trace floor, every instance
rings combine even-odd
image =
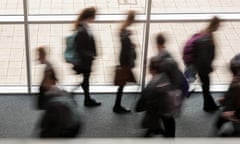
[[[113,113],[112,110],[113,103],[115,98],[115,94],[94,94],[93,97],[98,100],[102,102],[102,106],[95,108],[88,108],[84,107],[82,103],[83,99],[83,95],[75,95],[75,99],[77,100],[78,104],[78,108],[83,124],[82,131],[79,135],[79,137],[90,138],[140,138],[144,134],[145,130],[141,128],[141,121],[144,113],[137,113],[133,111],[132,113],[123,115]],[[1,103],[0,108],[0,113],[1,117],[0,122],[0,138],[37,138],[37,124],[43,112],[36,109],[35,104],[36,100],[36,96],[18,95],[2,95],[0,98]],[[176,118],[176,137],[181,138],[200,138],[213,137],[214,135],[213,130],[213,125],[217,115],[218,115],[218,112],[214,113],[207,113],[202,110],[202,97],[200,93],[194,93],[190,98],[186,99],[185,104],[180,115]],[[135,105],[138,98],[139,98],[139,94],[124,94],[122,105],[128,107],[132,110],[134,110]],[[215,93],[213,95],[215,99],[219,99],[222,93]],[[223,129],[227,130],[231,130],[231,125],[229,124]]]

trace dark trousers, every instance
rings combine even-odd
[[[216,104],[213,98],[210,93],[209,89],[210,83],[209,73],[203,71],[199,71],[198,74],[202,84],[203,96],[204,109],[205,107],[206,109],[216,107]]]
[[[90,99],[89,87],[89,83],[90,73],[83,73],[83,81],[81,85],[82,88],[84,92],[84,95],[85,101]]]
[[[175,120],[173,116],[167,117],[166,116],[162,116],[161,118],[163,122],[165,132],[164,135],[166,137],[175,137],[175,131],[176,127]]]
[[[83,82],[79,84],[74,88],[73,88],[72,92],[76,90],[79,86],[81,86],[84,92],[84,99],[85,101],[90,100],[89,84],[90,73],[86,72],[88,73],[83,73]],[[74,100],[73,96],[72,94],[72,97]]]
[[[173,116],[160,116],[150,115],[146,115],[146,116],[143,122],[143,126],[144,128],[148,128],[147,133],[146,131],[145,137],[150,137],[154,135],[155,134],[159,134],[159,132],[163,134],[165,138],[166,137],[175,137],[175,135],[176,125],[175,120]],[[160,121],[162,121],[164,127],[161,126]]]
[[[118,87],[118,89],[115,101],[114,107],[118,107],[121,106],[121,101],[124,87],[124,85],[122,85]]]

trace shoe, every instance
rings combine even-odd
[[[90,100],[86,100],[85,99],[84,104],[86,107],[91,107],[100,106],[101,104],[101,102],[97,102],[97,101],[93,99],[88,99]]]
[[[123,113],[121,114],[125,113],[129,113],[132,112],[128,109],[121,106],[114,106],[113,111],[113,112],[118,113]]]

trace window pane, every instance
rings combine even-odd
[[[215,12],[239,12],[240,2],[239,0],[153,0],[152,3],[152,13],[196,13]]]
[[[24,29],[23,25],[0,25],[0,63],[1,67],[0,72],[0,86],[17,85],[25,86],[27,85],[26,78],[26,61],[25,48]]]
[[[216,50],[216,57],[214,61],[214,71],[211,75],[212,84],[226,84],[230,83],[231,79],[231,74],[228,68],[228,65],[231,58],[240,51],[239,45],[240,43],[240,22],[223,22],[219,30],[215,32]],[[148,54],[148,60],[152,56],[156,54],[155,37],[158,32],[162,32],[166,35],[167,39],[166,46],[167,50],[172,54],[177,61],[179,65],[182,70],[184,69],[184,65],[182,59],[182,49],[186,41],[190,36],[196,32],[205,28],[206,23],[202,22],[196,23],[189,23],[155,23],[151,24],[150,31],[150,40]],[[151,75],[147,74],[147,79],[148,81]],[[198,81],[195,83],[199,83]]]
[[[23,12],[23,0],[0,0],[0,15],[9,15],[9,14],[13,15],[17,15],[21,14],[22,16]]]
[[[56,70],[61,84],[66,85],[78,84],[81,80],[81,76],[76,76],[70,64],[66,63],[63,57],[63,53],[65,48],[65,43],[64,39],[67,35],[71,34],[72,25],[68,24],[34,24],[30,26],[30,39],[32,54],[32,63],[33,61],[32,70],[32,76],[33,84],[38,84],[41,80],[43,67],[35,61],[37,59],[36,54],[36,47],[38,46],[45,45],[49,47],[48,49],[49,57],[51,61],[54,65]],[[98,55],[94,62],[90,80],[92,85],[98,85],[102,84],[107,85],[112,85],[113,81],[114,67],[118,64],[119,46],[119,41],[118,32],[119,24],[109,24],[111,23],[104,24],[91,24],[96,41],[98,53]],[[132,40],[136,43],[137,47],[137,52],[138,56],[136,64],[134,71],[138,81],[140,74],[140,63],[142,48],[143,24],[137,24],[131,27],[133,31],[133,35]]]
[[[145,11],[145,0],[29,0],[29,10],[30,14],[78,14],[82,9],[86,7],[93,6],[97,7],[99,13],[109,14],[109,13],[113,14],[120,13],[125,13],[125,11],[130,10],[128,9],[135,10],[140,13],[144,13]]]

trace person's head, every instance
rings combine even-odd
[[[230,62],[230,69],[233,75],[236,76],[240,76],[240,54],[238,54],[232,58]]]
[[[46,51],[45,49],[47,49],[43,46],[41,46],[37,48],[38,58],[39,62],[42,64],[44,64],[46,61],[46,54],[47,56]]]
[[[128,13],[127,17],[122,26],[122,29],[124,29],[128,26],[129,26],[135,22],[135,18],[136,12],[132,10],[128,11],[127,15]]]
[[[220,24],[220,19],[216,16],[214,16],[210,21],[209,26],[208,24],[207,31],[209,32],[213,32],[217,30],[219,28]]]
[[[164,36],[162,35],[164,34],[159,33],[156,37],[156,41],[157,49],[159,50],[165,48],[165,44],[166,40]]]
[[[95,19],[96,13],[96,8],[92,7],[88,7],[90,8],[85,8],[80,14],[76,21],[74,27],[75,25],[75,30],[79,25],[80,23],[85,22],[91,22]]]

